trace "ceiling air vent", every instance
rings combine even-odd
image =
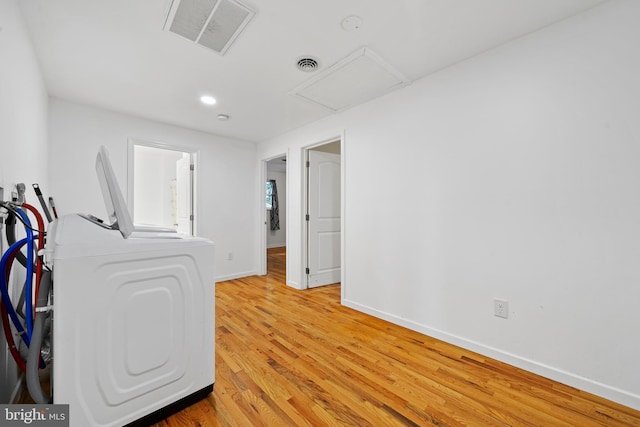
[[[173,0],[164,28],[166,30],[172,32],[224,55],[231,45],[255,14],[253,10],[234,0]]]
[[[298,60],[296,65],[298,69],[304,72],[313,72],[317,70],[319,66],[319,65],[318,61],[314,58],[310,57],[303,57]]]
[[[316,104],[334,112],[344,110],[350,107],[367,101],[409,84],[409,80],[382,59],[368,48],[362,48],[318,74],[289,93],[294,96]]]

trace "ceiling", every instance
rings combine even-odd
[[[282,156],[271,160],[267,162],[267,171],[271,172],[286,173],[286,156]]]
[[[604,0],[334,0],[312,1],[290,0],[238,0],[256,13],[223,56],[163,28],[173,0],[20,0],[20,4],[51,96],[203,131],[253,141],[261,141],[335,113],[290,93],[362,48],[374,53],[410,83],[431,73],[594,6]],[[321,67],[314,73],[305,73],[296,68],[297,59],[309,55],[318,58]],[[359,28],[348,31],[342,28],[341,21],[354,14],[362,20]],[[198,97],[208,93],[218,99],[214,106],[202,106]],[[219,113],[231,116],[227,121],[216,120]]]

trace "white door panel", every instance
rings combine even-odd
[[[340,282],[341,269],[340,242],[341,228],[340,155],[309,150],[308,185],[308,212],[309,216],[308,227],[308,267],[309,271],[307,284],[309,288]]]

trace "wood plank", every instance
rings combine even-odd
[[[206,399],[156,425],[166,427],[189,426],[321,426],[360,425],[383,426],[640,426],[640,412],[432,338],[340,305],[340,284],[301,291],[285,286],[285,248],[268,249],[268,274],[223,282],[216,285],[216,379],[213,393]]]

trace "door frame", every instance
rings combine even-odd
[[[152,141],[132,137],[128,138],[127,157],[127,204],[133,219],[134,203],[134,147],[135,145],[186,153],[190,154],[192,163],[194,166],[192,177],[192,190],[191,209],[193,217],[192,226],[192,235],[196,237],[198,228],[197,226],[199,217],[198,212],[199,188],[198,184],[199,158],[199,150],[190,147],[153,141]]]
[[[341,300],[344,300],[346,288],[345,280],[346,265],[345,261],[346,257],[345,220],[346,205],[345,190],[346,175],[345,174],[345,143],[344,132],[339,135],[329,138],[301,147],[300,153],[301,177],[301,207],[302,217],[300,235],[301,233],[300,283],[302,289],[308,289],[308,283],[306,271],[308,255],[308,237],[307,232],[308,228],[306,219],[304,217],[308,212],[308,180],[306,163],[308,159],[308,152],[315,148],[335,142],[339,142],[340,148],[340,191],[341,213],[340,226],[341,270],[340,274],[341,278]]]
[[[287,152],[281,153],[261,160],[260,165],[260,203],[259,207],[260,217],[260,226],[263,232],[259,233],[260,241],[258,257],[258,275],[267,275],[267,231],[266,227],[267,221],[267,216],[265,204],[266,196],[266,188],[265,184],[267,180],[267,163],[272,160],[282,157],[289,159],[289,149]],[[285,194],[286,202],[284,207],[286,219],[289,217],[289,199],[288,195],[289,189],[289,179],[290,173],[289,162],[286,162],[286,178],[287,182]],[[289,221],[285,223],[285,245],[288,246],[289,232],[288,233]],[[286,256],[289,257],[288,250]],[[285,265],[289,265],[285,260]],[[288,270],[286,274],[288,277]]]

